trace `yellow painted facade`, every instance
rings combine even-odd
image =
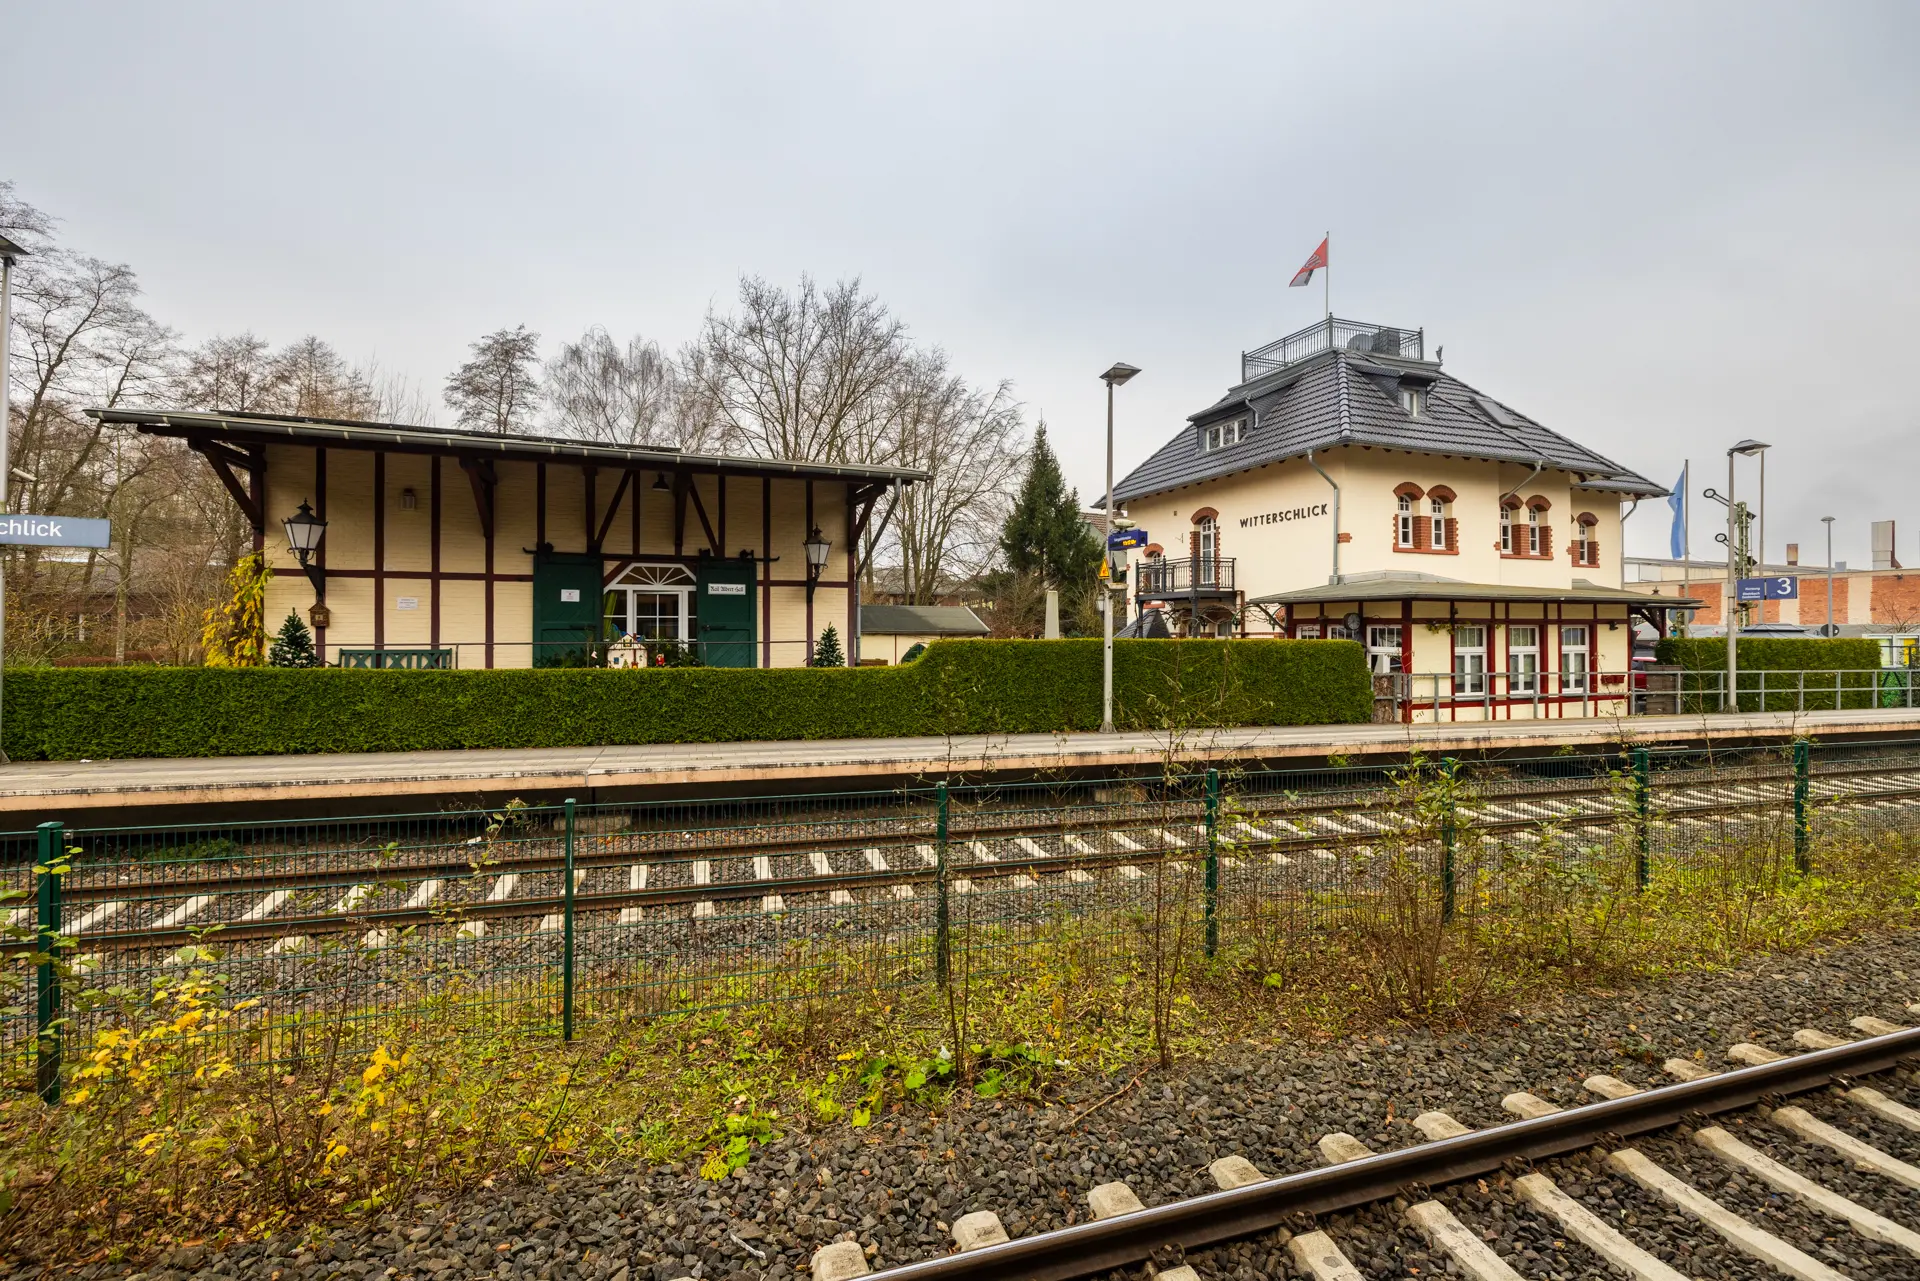
[[[1276,462],[1133,499],[1126,511],[1166,563],[1204,556],[1199,521],[1213,522],[1212,555],[1232,565],[1232,589],[1202,604],[1200,632],[1246,636],[1334,636],[1362,641],[1377,674],[1394,678],[1416,703],[1412,720],[1466,720],[1625,714],[1631,682],[1632,629],[1626,603],[1472,600],[1473,587],[1576,593],[1586,588],[1622,588],[1621,503],[1617,493],[1580,487],[1579,476],[1552,469],[1349,445],[1315,455],[1325,478],[1302,458]],[[1328,586],[1337,571],[1342,583],[1411,575],[1458,583],[1424,595],[1458,595],[1458,599],[1354,599],[1277,607],[1270,616],[1248,602],[1264,596]],[[1418,488],[1414,519],[1433,520],[1428,496],[1437,485],[1445,494],[1443,547],[1432,548],[1431,525],[1408,547],[1400,524],[1399,489]],[[1143,551],[1134,552],[1129,570],[1138,605],[1155,598],[1141,587],[1178,581],[1171,572],[1157,580]],[[1521,503],[1503,551],[1500,512],[1508,494]],[[1529,555],[1528,514],[1536,509],[1545,555]],[[1163,596],[1179,628],[1192,602],[1169,590]],[[1575,555],[1575,528],[1589,535]],[[1471,671],[1458,680],[1464,648]]]
[[[849,612],[855,489],[869,480],[759,474],[743,459],[740,474],[689,473],[692,490],[676,535],[674,493],[655,484],[668,474],[639,465],[621,491],[621,467],[601,465],[594,475],[591,513],[586,471],[578,461],[494,460],[492,555],[472,482],[456,456],[286,444],[265,447],[263,550],[274,573],[265,604],[270,633],[290,611],[307,617],[316,597],[279,525],[305,501],[328,523],[316,562],[324,567],[328,622],[320,639],[327,662],[340,662],[343,650],[446,650],[453,667],[526,667],[533,661],[533,554],[542,541],[559,553],[585,553],[602,529],[603,582],[610,583],[635,565],[692,568],[704,550],[735,559],[744,551],[754,560],[755,665],[803,666],[820,631],[832,623],[851,659],[856,629]],[[816,525],[834,546],[809,602],[804,542]]]

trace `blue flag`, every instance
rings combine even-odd
[[[1686,511],[1688,480],[1688,467],[1683,465],[1683,470],[1668,499],[1673,515],[1670,538],[1670,557],[1677,560],[1685,557]]]

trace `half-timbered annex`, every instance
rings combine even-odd
[[[849,663],[858,663],[858,560],[888,522],[900,487],[926,478],[910,469],[711,456],[568,439],[256,414],[114,410],[91,411],[100,419],[183,440],[205,457],[244,514],[273,574],[265,600],[268,631],[292,609],[310,616],[325,661],[347,666],[492,668],[603,663],[615,645],[657,664],[695,654],[708,666],[805,666],[824,627],[835,625]]]

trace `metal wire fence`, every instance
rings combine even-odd
[[[298,1056],[318,1026],[379,1030],[386,1020],[474,1019],[568,1040],[593,1022],[968,980],[1017,970],[1025,949],[1070,940],[1078,965],[1125,967],[1150,948],[1205,963],[1237,955],[1273,972],[1383,930],[1517,929],[1587,895],[1634,895],[1656,885],[1778,883],[1810,869],[1823,831],[1904,824],[1920,806],[1920,743],[1833,747],[1802,742],[1776,748],[1615,752],[1268,771],[1174,766],[1161,776],[895,789],[794,797],[531,806],[393,817],[168,827],[40,828],[0,834],[8,961],[0,994],[0,1071],[57,1098],[65,1051],[140,1016],[152,993],[190,972],[212,977],[238,1054],[267,1062]]]

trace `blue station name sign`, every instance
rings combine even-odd
[[[1131,549],[1145,547],[1149,541],[1149,537],[1145,530],[1138,529],[1116,531],[1108,535],[1107,544],[1110,549]]]
[[[109,520],[25,514],[0,514],[0,545],[31,545],[61,547],[108,548],[111,542],[111,529]]]
[[[1740,602],[1798,599],[1798,578],[1789,576],[1775,576],[1760,578],[1744,578],[1737,580],[1736,600]]]

